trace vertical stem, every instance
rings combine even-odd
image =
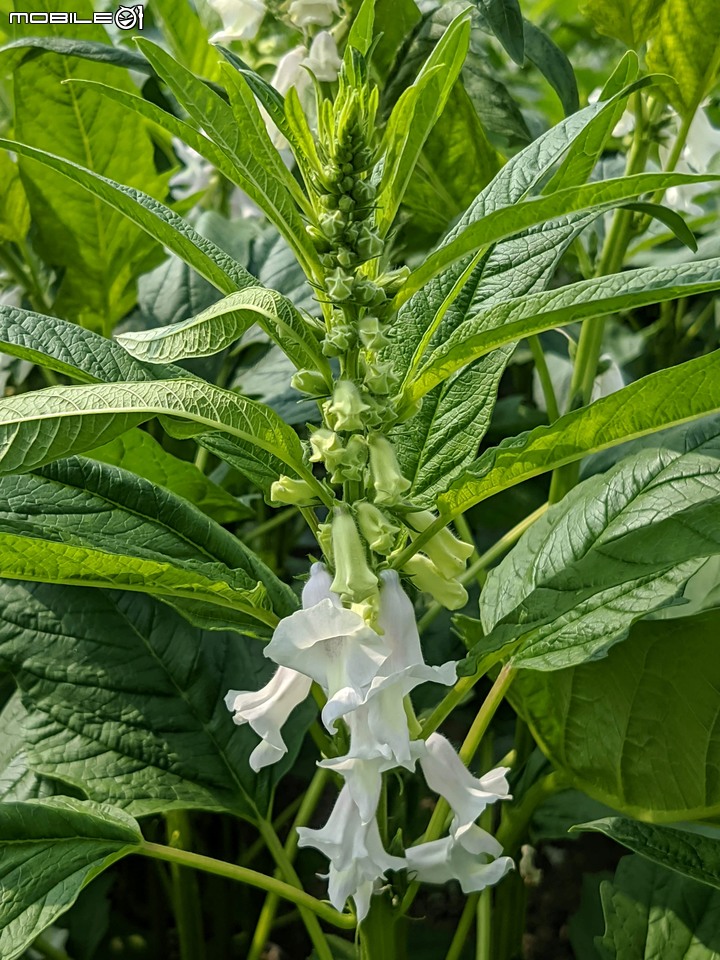
[[[259,829],[266,842],[268,849],[287,883],[302,890],[302,885],[289,857],[285,851],[270,822],[261,817],[258,822]],[[304,907],[299,907],[300,913],[309,936],[318,955],[318,960],[333,960],[331,950],[315,914]]]
[[[205,960],[205,945],[198,885],[197,878],[193,872],[173,862],[170,867],[171,873],[173,906],[179,939],[181,960]],[[186,811],[171,811],[166,814],[166,821],[169,845],[174,848],[184,850],[191,850],[191,828],[189,816]]]
[[[528,341],[542,389],[549,422],[552,423],[559,418],[560,414],[555,392],[544,352],[538,336],[530,336]]]
[[[479,894],[473,893],[467,899],[463,911],[461,915],[448,951],[445,960],[460,960],[465,946],[469,938],[472,927],[475,920],[477,903],[478,905]]]
[[[306,825],[312,816],[324,790],[328,777],[328,771],[320,767],[315,774],[303,798],[295,818],[291,826],[284,848],[285,853],[289,862],[293,862],[297,849],[297,828]],[[247,960],[259,960],[271,933],[280,900],[277,894],[271,893],[266,897],[259,917],[248,954]]]
[[[476,940],[476,960],[493,960],[492,951],[492,889],[488,886],[479,895],[477,903]]]

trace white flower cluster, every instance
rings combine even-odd
[[[345,756],[322,760],[320,765],[341,774],[345,782],[327,824],[321,829],[300,828],[299,845],[319,848],[329,858],[329,898],[339,911],[352,896],[360,920],[367,914],[373,889],[387,870],[407,869],[420,880],[439,884],[457,878],[465,892],[476,891],[498,881],[513,865],[494,838],[474,823],[490,802],[509,798],[505,767],[478,779],[472,776],[445,738],[435,733],[426,740],[411,740],[404,698],[425,680],[451,685],[457,675],[452,661],[435,668],[424,663],[412,605],[395,571],[382,572],[376,630],[367,624],[365,604],[343,607],[339,596],[331,591],[332,577],[322,564],[314,564],[302,595],[303,608],[281,621],[264,653],[280,666],[268,684],[258,692],[229,691],[226,702],[237,724],[249,723],[262,740],[249,759],[255,771],[280,759],[288,751],[280,730],[295,707],[307,697],[312,681],[318,683],[327,697],[321,719],[331,734],[341,718],[350,732],[350,748]],[[385,852],[376,819],[383,772],[399,767],[412,771],[418,760],[429,787],[444,797],[454,813],[448,837],[410,847],[402,858]]]

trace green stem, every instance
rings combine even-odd
[[[552,381],[544,352],[538,336],[530,336],[528,341],[543,392],[549,422],[552,423],[559,418],[560,414],[554,387]]]
[[[478,896],[476,919],[476,960],[493,960],[491,947],[492,941],[492,891],[491,887],[486,887]]]
[[[205,944],[197,878],[195,874],[175,863],[171,863],[171,870],[173,906],[179,939],[181,960],[205,960]],[[191,843],[191,826],[187,811],[169,811],[165,816],[167,828],[169,845],[174,848],[189,851]]]
[[[460,960],[465,946],[469,939],[471,930],[474,922],[475,922],[476,910],[479,894],[473,893],[467,899],[448,951],[445,960]]]
[[[466,584],[476,578],[514,545],[531,525],[544,514],[548,507],[546,502],[530,514],[504,535],[490,548],[469,565],[459,578],[461,583]],[[429,626],[444,609],[439,603],[433,603],[418,622],[418,628],[421,633]]]
[[[303,893],[302,886],[291,860],[286,853],[277,835],[268,821],[260,819],[258,826],[266,842],[270,853],[287,883],[293,886]],[[333,960],[332,952],[318,921],[319,911],[300,901],[296,901],[304,924],[318,956],[318,960]],[[280,889],[269,890],[282,896]],[[339,915],[333,908],[326,908]]]
[[[325,903],[313,897],[297,886],[249,869],[202,855],[143,840],[132,852],[142,856],[188,867],[278,894],[281,898],[293,903],[306,912],[311,911],[313,915],[336,927],[349,930],[355,928],[355,918],[347,914],[340,913]]]
[[[389,899],[385,894],[372,896],[369,912],[359,928],[360,960],[397,960],[396,943],[396,923],[398,918]]]
[[[32,948],[43,956],[47,960],[71,960],[68,954],[64,951],[55,947],[50,943],[44,937],[40,936],[33,941]]]
[[[302,800],[285,843],[284,849],[288,859],[292,864],[297,848],[297,828],[308,823],[313,814],[325,788],[329,774],[325,768],[318,768]],[[256,927],[248,955],[247,960],[260,960],[274,925],[280,898],[276,893],[270,893],[264,903]]]

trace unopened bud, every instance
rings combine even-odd
[[[387,395],[397,384],[390,361],[382,361],[376,360],[366,364],[364,380],[365,386],[373,393],[381,395]]]
[[[366,501],[362,501],[356,505],[356,514],[359,527],[362,534],[372,550],[377,553],[387,555],[393,550],[399,529],[378,507]]]
[[[377,578],[369,567],[365,550],[353,518],[346,510],[337,508],[332,523],[332,542],[335,565],[335,575],[330,590],[353,602],[358,603],[371,597],[377,590]]]
[[[421,555],[415,555],[405,565],[404,570],[422,592],[428,593],[440,604],[450,610],[458,610],[465,606],[468,600],[468,596],[464,587],[456,580],[449,580],[442,576],[436,566],[428,557]]]
[[[379,351],[389,343],[387,336],[383,333],[381,321],[375,316],[371,315],[367,315],[358,322],[358,332],[361,344],[368,350],[375,352]]]
[[[466,562],[474,551],[474,547],[470,544],[455,537],[446,526],[428,541],[423,548],[443,576],[450,580],[464,571]],[[432,512],[427,510],[408,514],[407,521],[416,532],[422,532],[430,526],[436,519]]]
[[[322,215],[319,224],[322,234],[330,240],[335,241],[339,240],[342,236],[345,229],[346,223],[344,216],[338,211]]]
[[[328,386],[324,378],[316,371],[305,369],[296,372],[292,377],[290,382],[292,387],[302,393],[315,397],[324,396],[328,394]]]
[[[352,481],[360,481],[363,476],[363,472],[368,460],[368,453],[367,444],[362,436],[356,434],[350,437],[344,449],[338,454],[332,458],[332,464],[326,461],[329,469],[333,471],[331,479],[332,484],[341,483],[347,480]]]
[[[358,253],[363,260],[368,260],[376,258],[382,254],[384,247],[383,241],[377,232],[372,229],[368,224],[364,223],[360,228],[356,241],[356,245]]]
[[[278,480],[273,482],[271,486],[270,497],[271,502],[277,504],[289,504],[299,506],[309,506],[317,502],[317,497],[309,483],[304,480],[292,478],[282,475]]]
[[[369,408],[362,398],[357,386],[350,380],[339,380],[335,386],[332,399],[323,404],[323,409],[327,423],[335,430],[342,431],[353,431],[362,429],[364,424],[363,415]]]
[[[343,450],[343,445],[340,437],[334,432],[325,428],[319,428],[311,434],[309,440],[312,451],[310,458],[310,462],[321,462],[325,463],[327,458]]]
[[[340,301],[348,299],[353,291],[353,277],[340,267],[326,275],[326,286],[328,294],[333,300]]]
[[[410,482],[402,476],[392,444],[384,437],[378,434],[374,434],[368,439],[370,454],[370,465],[375,495],[375,502],[379,504],[394,506],[410,488]]]

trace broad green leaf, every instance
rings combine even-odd
[[[647,376],[615,393],[593,403],[588,407],[563,416],[552,425],[539,427],[534,430],[509,439],[484,453],[438,500],[439,510],[448,521],[496,493],[567,463],[581,459],[589,454],[674,425],[690,421],[720,410],[720,351]]]
[[[306,231],[296,203],[305,204],[302,193],[271,143],[254,97],[245,79],[227,64],[223,64],[223,71],[228,84],[231,106],[159,47],[143,39],[137,39],[138,46],[192,118],[232,160],[234,179],[263,210],[292,247],[300,261],[311,274],[317,266],[317,255]]]
[[[109,44],[106,37],[102,40],[75,39],[61,36],[23,36],[0,48],[0,53],[7,65],[15,65],[22,60],[37,56],[39,52],[45,51],[63,55],[116,66],[136,71],[143,74],[152,75],[152,69],[144,58],[128,48]]]
[[[401,47],[421,19],[421,14],[414,0],[375,0],[374,27],[376,42],[373,52],[373,65],[381,77],[385,78]]]
[[[158,246],[119,213],[109,213],[98,199],[85,192],[81,186],[47,171],[22,154],[19,162],[33,218],[34,243],[46,262],[63,272],[54,309],[67,318],[107,334],[135,302],[134,280],[149,259],[160,254]],[[134,88],[126,72],[105,64],[48,52],[24,60],[14,69],[14,136],[39,150],[50,150],[101,175],[141,189],[153,196],[163,195],[168,178],[157,174],[154,161],[154,146],[145,122],[120,106],[101,100],[95,91],[64,82],[76,77],[112,82],[129,90]],[[86,25],[83,32],[88,41],[100,42],[107,39],[101,26]],[[57,35],[64,28],[52,24],[27,28],[32,34],[42,30]],[[40,0],[39,9],[52,12],[62,8],[55,0]],[[79,17],[92,13],[90,3],[84,0],[76,10]]]
[[[32,475],[11,476],[0,479],[3,506],[0,510],[0,538],[5,552],[0,563],[0,574],[8,578],[122,587],[152,593],[179,605],[188,599],[196,609],[200,603],[226,607],[231,611],[209,611],[217,620],[224,615],[227,627],[266,637],[269,625],[296,608],[295,596],[254,554],[195,507],[161,487],[117,467],[82,458],[73,458],[49,465]],[[278,616],[270,615],[268,607],[275,607]]]
[[[708,418],[687,431],[680,451],[651,448],[621,462],[609,472],[583,481],[533,525],[506,558],[489,575],[481,596],[480,610],[484,631],[515,645],[513,661],[517,666],[550,671],[602,656],[612,644],[623,638],[634,621],[672,600],[705,558],[720,553],[719,418]]]
[[[30,225],[30,213],[26,196],[17,165],[6,153],[0,153],[0,241],[24,242]]]
[[[40,774],[48,774],[83,791],[92,799],[115,803],[138,815],[175,808],[225,809],[252,819],[257,808],[265,813],[274,786],[291,766],[313,713],[312,704],[301,706],[283,732],[290,751],[279,763],[254,775],[247,761],[259,738],[247,727],[236,727],[223,701],[228,689],[259,689],[272,673],[273,665],[262,655],[262,645],[232,633],[203,633],[162,604],[142,595],[49,585],[0,583],[0,658],[11,667],[32,711],[27,745],[29,765]],[[44,656],[37,658],[39,623]]]
[[[649,69],[672,76],[678,85],[667,89],[667,95],[674,107],[684,117],[693,115],[705,97],[710,93],[720,69],[720,21],[715,0],[665,0],[650,39],[647,60]]]
[[[136,189],[117,183],[73,162],[22,143],[0,139],[0,146],[37,161],[75,183],[106,205],[118,211],[135,223],[191,266],[202,276],[224,293],[228,294],[256,282],[235,260],[196,232],[188,223],[160,202]]]
[[[0,882],[3,892],[0,902],[0,952],[5,960],[14,960],[22,955],[35,939],[73,904],[84,886],[110,865],[133,851],[143,841],[139,827],[132,818],[110,806],[62,797],[0,804]]]
[[[720,910],[720,893],[704,885],[670,872],[639,857],[626,857],[621,860],[613,882],[602,882],[600,889],[606,924],[605,933],[595,941],[604,960],[648,960],[654,956],[666,960],[720,960],[720,940],[716,918]]]
[[[709,828],[710,837],[706,835],[703,827],[683,829],[631,820],[619,817],[611,817],[580,825],[576,829],[603,833],[654,863],[720,891],[720,846],[717,829]]]
[[[134,429],[108,443],[89,451],[87,457],[122,468],[140,476],[190,502],[218,523],[231,523],[254,516],[254,512],[243,502],[212,481],[192,463],[178,458],[165,449],[146,430]]]
[[[389,118],[386,135],[386,147],[382,178],[378,195],[376,220],[380,234],[385,235],[392,224],[425,141],[442,112],[462,67],[468,47],[470,35],[470,22],[465,12],[455,18],[424,64],[415,81],[400,97]]]
[[[329,381],[330,375],[329,366],[320,351],[318,341],[306,321],[289,300],[274,291],[255,286],[232,294],[207,308],[198,315],[178,323],[158,328],[120,334],[117,341],[136,358],[152,362],[163,362],[192,357],[203,357],[217,353],[233,343],[256,322],[279,344],[292,343],[287,353],[295,359],[299,367],[325,371]]]
[[[499,206],[479,220],[473,220],[465,229],[453,231],[453,237],[426,259],[412,274],[396,299],[399,305],[445,268],[465,255],[486,249],[499,241],[521,233],[528,228],[553,218],[581,211],[602,212],[649,192],[687,183],[698,183],[716,179],[713,175],[693,175],[673,173],[645,173],[559,189],[552,194],[533,198],[507,206]],[[496,178],[500,177],[506,168]]]
[[[353,47],[364,56],[367,55],[372,43],[375,13],[375,0],[363,0],[351,26],[347,41],[347,47]]]
[[[414,379],[410,381],[405,391],[407,397],[416,401],[464,366],[506,344],[543,331],[564,326],[588,317],[600,316],[714,290],[720,288],[720,259],[697,262],[677,268],[649,268],[588,280],[506,302],[478,313],[456,326],[451,336],[431,354]]]
[[[630,816],[666,822],[717,815],[720,810],[720,785],[716,773],[720,758],[720,747],[716,734],[717,695],[720,673],[717,645],[720,617],[717,611],[709,611],[692,617],[638,622],[632,628],[627,640],[611,648],[606,658],[550,673],[520,672],[513,683],[510,699],[528,723],[542,750],[578,789]]]
[[[0,475],[30,470],[56,459],[89,450],[156,416],[178,418],[173,433],[184,436],[207,430],[218,430],[268,453],[296,473],[317,486],[310,470],[303,463],[303,450],[297,435],[268,408],[231,392],[195,379],[51,388],[0,401]]]
[[[593,24],[599,33],[619,40],[632,50],[637,50],[645,43],[652,32],[661,10],[667,0],[582,0],[581,11]]]
[[[523,18],[518,0],[474,0],[484,22],[501,43],[507,52],[518,65],[522,66],[525,58],[525,37],[523,27]]]
[[[562,105],[565,115],[569,115],[579,109],[579,98],[577,84],[572,65],[566,54],[558,47],[547,33],[528,20],[524,20],[524,34],[525,56],[543,75],[556,93]]]
[[[54,793],[53,784],[49,779],[37,776],[28,768],[25,743],[26,735],[24,727],[27,716],[27,710],[23,705],[20,695],[16,691],[7,702],[0,713],[0,725],[2,732],[0,739],[0,802],[22,801],[50,796]]]
[[[220,58],[218,52],[208,41],[208,35],[193,5],[187,0],[152,0],[150,5],[154,14],[161,21],[163,36],[168,43],[174,56],[194,74],[218,81],[220,72],[218,66]]]

